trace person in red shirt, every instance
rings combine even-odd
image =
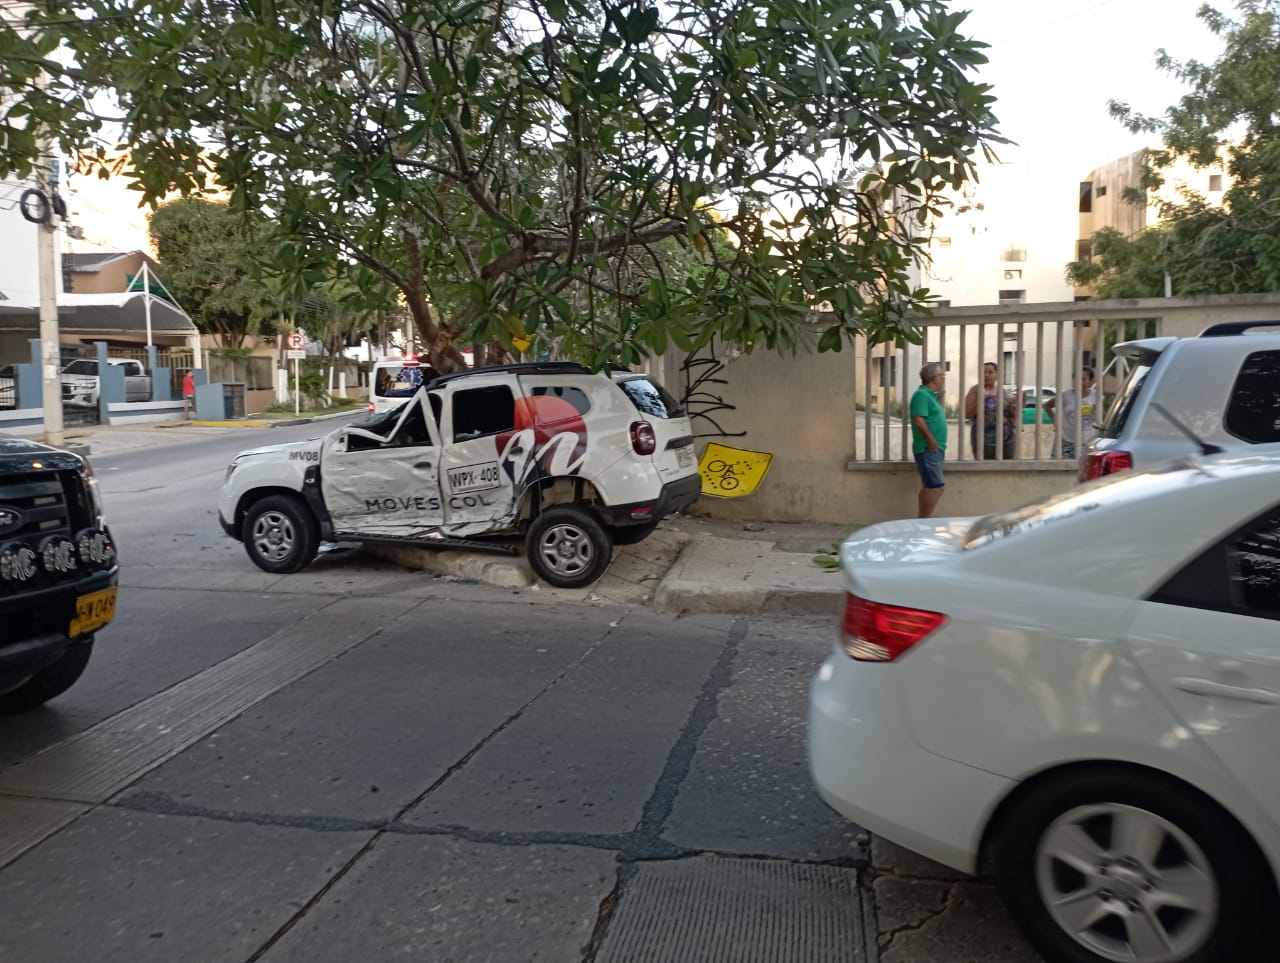
[[[184,377],[182,385],[182,392],[187,408],[188,417],[194,404],[194,379],[193,372],[189,370]]]

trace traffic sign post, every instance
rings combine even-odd
[[[293,362],[294,378],[295,415],[300,414],[300,372],[299,368],[300,362],[305,356],[305,337],[300,331],[289,335],[286,342],[287,346],[286,357]]]

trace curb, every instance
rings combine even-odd
[[[366,544],[361,549],[366,555],[411,569],[423,571],[434,575],[471,580],[495,587],[513,589],[530,587],[538,581],[523,557],[496,556],[490,553],[460,551],[456,549],[437,549],[389,544]]]
[[[271,420],[268,424],[272,427],[286,427],[339,419],[361,414],[358,408],[347,411],[337,412],[305,418]]]
[[[726,580],[689,578],[684,576],[677,561],[653,591],[651,604],[656,611],[666,614],[709,614],[832,617],[838,612],[843,590],[837,579],[829,589],[772,587]],[[554,591],[539,582],[523,556],[496,556],[488,553],[384,544],[367,544],[361,550],[370,557],[437,576],[469,580],[497,588],[514,589],[537,587]],[[582,591],[609,593],[597,583]],[[681,548],[681,555],[691,542]]]
[[[238,428],[264,428],[271,427],[272,422],[255,420],[225,421],[208,421],[192,420],[183,422],[158,424],[154,427],[165,429],[193,427]]]

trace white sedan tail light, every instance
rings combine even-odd
[[[947,621],[944,615],[929,611],[878,603],[847,593],[842,632],[842,645],[847,655],[858,661],[879,662],[892,662]]]

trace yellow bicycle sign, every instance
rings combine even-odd
[[[702,483],[701,493],[717,497],[739,497],[751,494],[758,489],[770,466],[773,454],[734,448],[714,443],[708,443],[702,455],[699,466]]]

